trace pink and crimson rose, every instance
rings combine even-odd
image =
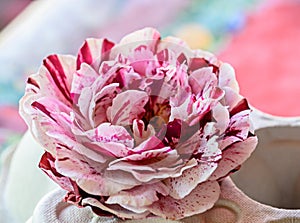
[[[39,166],[56,182],[68,192],[64,200],[83,206],[91,206],[98,215],[114,215],[124,219],[139,219],[154,216],[172,219],[178,219],[204,212],[213,206],[220,194],[220,180],[237,169],[250,155],[257,143],[257,138],[250,132],[249,109],[247,101],[240,95],[233,68],[229,64],[221,62],[212,54],[199,50],[191,50],[182,40],[171,37],[161,39],[156,29],[146,28],[125,36],[117,45],[105,39],[87,39],[81,47],[77,56],[55,55],[47,56],[38,72],[28,78],[26,92],[20,103],[20,112],[35,137],[45,150]]]

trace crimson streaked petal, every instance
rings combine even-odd
[[[81,65],[81,64],[86,63],[96,68],[99,66],[101,61],[107,59],[109,55],[107,55],[111,49],[114,45],[115,44],[106,39],[103,39],[87,38],[84,43],[80,49],[78,54],[77,57],[77,69],[80,69]],[[92,64],[97,61],[98,59],[98,64]]]
[[[55,89],[55,91],[59,92],[58,96],[61,99],[66,103],[68,104],[72,104],[72,101],[70,93],[71,85],[73,79],[73,75],[76,69],[75,64],[75,60],[74,58],[70,56],[58,55],[51,55],[44,59],[43,62],[43,66],[48,70],[47,74],[46,74],[49,80],[49,84]],[[50,87],[49,85],[48,88]]]
[[[40,168],[54,181],[58,184],[64,189],[69,191],[73,189],[71,181],[71,179],[62,175],[59,173],[57,171],[55,167],[55,157],[53,157],[50,153],[46,152],[42,155],[40,162],[39,163],[39,168]]]

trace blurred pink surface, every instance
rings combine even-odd
[[[300,1],[294,0],[288,0],[274,1],[269,1],[264,7],[250,17],[244,29],[234,37],[229,45],[220,55],[221,60],[231,63],[235,67],[242,94],[247,97],[252,105],[263,111],[274,115],[287,116],[300,116],[300,106],[299,102],[300,94],[300,38]]]

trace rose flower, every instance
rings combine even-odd
[[[233,69],[229,64],[221,62],[212,54],[199,50],[191,50],[182,40],[172,37],[161,39],[156,29],[146,28],[125,36],[117,45],[105,39],[87,39],[80,49],[77,57],[62,55],[52,55],[43,60],[43,64],[37,73],[28,78],[26,92],[20,103],[20,113],[27,123],[32,133],[45,150],[40,162],[39,167],[60,186],[67,191],[65,201],[74,203],[81,207],[90,206],[96,214],[103,216],[116,216],[123,219],[140,219],[156,216],[169,219],[179,219],[201,213],[211,208],[220,196],[220,181],[238,168],[250,155],[257,143],[257,138],[251,133],[249,117],[250,110],[246,99],[239,95],[239,89]]]

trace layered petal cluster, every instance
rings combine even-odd
[[[234,171],[248,158],[256,146],[257,138],[251,133],[249,117],[250,110],[246,99],[240,95],[233,68],[229,64],[221,62],[212,54],[199,50],[191,50],[182,40],[171,37],[162,39],[156,29],[146,28],[125,36],[117,45],[105,39],[87,39],[80,49],[77,57],[62,55],[51,55],[46,58],[38,72],[28,78],[26,92],[20,103],[20,112],[30,128],[32,133],[45,150],[39,165],[51,178],[67,191],[65,200],[81,206],[90,206],[99,215],[112,215],[125,219],[139,219],[155,216],[171,219],[179,219],[206,211],[212,207],[220,195],[219,181]]]

